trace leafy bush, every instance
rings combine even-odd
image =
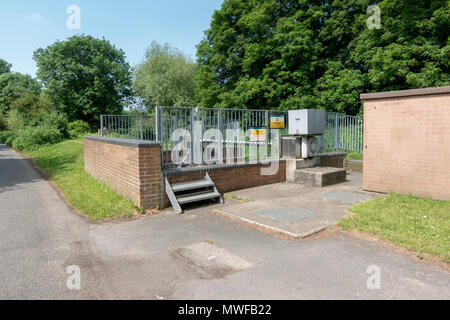
[[[5,143],[6,139],[12,132],[13,131],[1,131],[0,134],[0,143]]]
[[[11,110],[9,113],[9,119],[8,124],[10,129],[18,131],[30,127],[42,127],[53,128],[59,131],[64,136],[68,136],[68,120],[66,115],[52,108],[52,107],[48,99],[40,95],[26,94],[13,102],[11,106]]]
[[[3,131],[1,132],[0,133],[0,143],[3,143],[11,147],[14,140],[17,136],[17,133],[13,131]]]
[[[40,112],[36,118],[37,120],[36,122],[32,122],[31,125],[44,127],[48,128],[52,128],[58,130],[63,136],[68,137],[68,120],[66,115],[56,110],[53,110],[49,112]]]
[[[8,118],[8,127],[16,133],[8,135],[4,137],[5,143],[20,151],[27,150],[34,150],[41,146],[50,145],[58,143],[68,136],[68,120],[66,115],[52,108],[48,99],[40,95],[28,94],[24,94],[21,98],[17,99],[12,103]]]
[[[21,130],[29,126],[37,126],[41,125],[44,117],[48,116],[48,114],[52,112],[53,109],[48,99],[40,95],[36,95],[31,93],[26,93],[19,98],[13,101],[10,108],[11,110],[9,113],[8,125],[11,130]]]
[[[7,128],[7,121],[5,116],[1,113],[0,114],[0,131],[6,130]]]
[[[19,131],[17,137],[13,141],[12,146],[16,149],[20,151],[25,151],[34,150],[42,146],[52,145],[58,143],[62,141],[64,137],[62,133],[55,128],[41,126],[39,127],[29,127]]]
[[[23,115],[18,110],[14,109],[8,113],[8,119],[7,124],[8,122],[8,128],[15,131],[21,130],[25,128],[26,121]]]
[[[70,134],[74,136],[79,135],[90,132],[91,131],[90,128],[89,124],[81,120],[75,120],[77,121],[70,122],[68,125],[68,129]]]

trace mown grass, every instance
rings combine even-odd
[[[348,154],[348,159],[351,160],[363,160],[363,153],[353,152]]]
[[[381,239],[386,240],[400,246],[422,254],[426,253],[436,257],[446,262],[450,262],[450,203],[448,202],[417,198],[411,196],[407,196],[394,194],[390,194],[361,204],[356,205],[349,210],[356,214],[341,221],[338,225],[347,230],[356,230],[375,235]]]
[[[120,195],[104,184],[94,179],[84,171],[84,153],[83,138],[79,138],[74,140],[68,140],[52,146],[42,148],[28,153],[34,160],[37,166],[45,170],[70,203],[73,206],[85,214],[93,221],[110,218],[130,217],[138,209],[134,207],[131,201]]]

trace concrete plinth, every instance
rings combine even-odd
[[[294,174],[295,180],[296,183],[309,185],[318,187],[322,187],[337,184],[346,181],[346,170],[344,169],[325,167],[314,167],[316,168],[311,168],[296,170]]]
[[[316,157],[312,158],[306,159],[287,159],[286,162],[286,180],[291,182],[295,182],[295,171],[298,170],[308,168],[312,168],[316,167],[320,165],[320,158]]]
[[[326,153],[324,154],[320,154],[314,157],[306,159],[297,159],[283,158],[286,162],[286,180],[290,182],[295,182],[295,171],[302,169],[318,167],[330,167],[343,168],[346,155],[345,153]]]

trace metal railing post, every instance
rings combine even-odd
[[[338,128],[339,122],[338,115],[339,114],[335,113],[335,151],[339,150],[338,149],[338,130],[339,132]]]
[[[269,155],[269,142],[270,130],[270,126],[269,111],[265,111],[265,119],[266,133],[265,150],[265,155],[267,159]]]
[[[141,114],[140,119],[140,140],[143,140],[143,118]]]
[[[190,146],[190,153],[191,163],[194,163],[194,131],[195,121],[197,120],[198,116],[197,111],[198,113],[198,109],[196,108],[191,108],[191,120],[190,133],[191,137]],[[203,137],[200,137],[200,139],[201,141]]]
[[[218,156],[218,162],[221,164],[225,163],[224,162],[224,148],[223,150],[224,144],[224,134],[222,117],[222,113],[221,109],[218,109],[217,114],[217,133],[218,151],[219,155]]]
[[[103,130],[103,115],[101,115],[100,118],[100,123],[101,137],[105,136],[104,135]]]
[[[156,140],[157,142],[161,142],[161,127],[162,129],[161,122],[161,109],[158,105],[156,108],[155,106],[156,116],[156,129],[155,127],[156,135]]]

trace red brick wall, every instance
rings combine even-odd
[[[257,186],[286,181],[286,161],[280,161],[278,172],[274,175],[267,176],[261,175],[261,168],[266,166],[257,164],[253,165],[248,164],[223,167],[213,167],[213,169],[195,169],[197,170],[189,169],[167,170],[165,176],[171,184],[203,179],[206,171],[214,182],[218,190],[222,194],[228,192]],[[165,192],[164,193],[164,207],[169,207],[170,205],[169,201]]]
[[[450,200],[450,94],[444,92],[440,89],[441,93],[431,94],[430,93],[407,96],[408,92],[400,94],[406,96],[378,98],[370,99],[371,95],[365,95],[364,111],[365,139],[363,185],[366,190],[382,192],[394,192],[402,194],[410,194],[421,197],[429,197],[441,200]],[[420,91],[416,89],[415,93],[426,93],[428,89]]]
[[[132,200],[134,204],[145,209],[153,208],[161,205],[161,148],[159,144],[95,137],[86,137],[84,142],[85,148],[85,170],[95,178],[103,182],[119,193]],[[214,166],[206,168],[174,169],[165,170],[165,175],[171,183],[183,182],[203,179],[207,170],[221,193],[278,182],[286,181],[286,166],[285,161],[280,161],[278,171],[274,176],[261,176],[261,169],[263,165],[254,165],[246,164],[240,165]],[[170,205],[164,191],[164,204],[166,208]]]
[[[105,138],[93,137],[86,137],[84,141],[85,165],[85,170],[95,178],[103,182],[114,190],[132,200],[135,205],[146,209],[153,208],[160,205],[161,201],[161,150],[159,144],[149,143],[128,142]]]

